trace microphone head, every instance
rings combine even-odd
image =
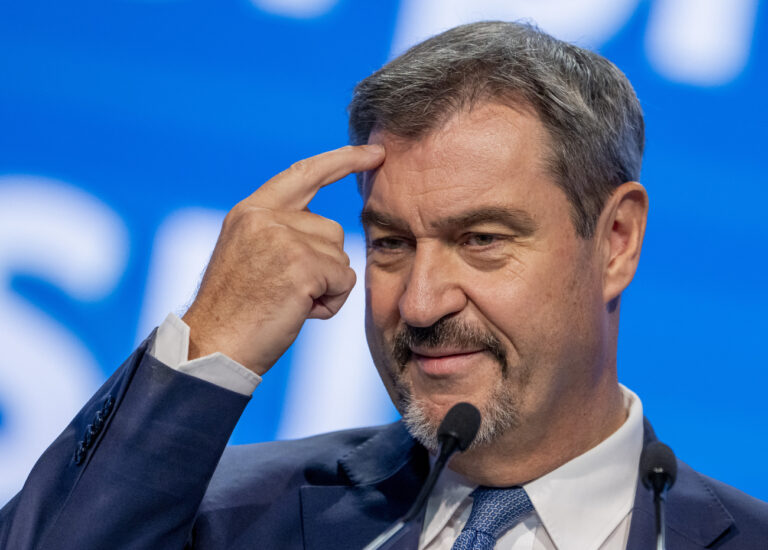
[[[669,489],[673,486],[676,479],[677,471],[677,462],[673,451],[666,445],[658,441],[654,441],[644,448],[640,459],[640,473],[644,485],[659,493],[665,489]]]
[[[448,439],[454,439],[459,450],[464,452],[473,441],[478,431],[481,421],[481,415],[477,408],[470,403],[460,402],[453,406],[448,412],[444,418],[438,430],[438,441],[441,445]]]

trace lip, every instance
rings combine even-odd
[[[445,377],[460,374],[469,368],[476,362],[478,358],[484,354],[484,350],[421,350],[422,354],[414,350],[412,352],[412,359],[422,373],[430,377]]]

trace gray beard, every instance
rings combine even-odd
[[[520,424],[519,406],[517,400],[508,387],[503,386],[504,379],[501,379],[486,403],[473,403],[481,412],[481,425],[475,438],[467,450],[470,450],[490,445],[507,432],[516,429]],[[431,452],[436,453],[439,447],[437,435],[442,418],[435,418],[431,417],[424,402],[413,398],[408,383],[403,380],[396,381],[400,396],[398,407],[402,414],[403,421],[411,436]]]
[[[514,375],[510,371],[504,347],[498,337],[485,328],[470,325],[453,318],[447,317],[428,327],[414,327],[405,325],[398,330],[390,344],[394,383],[398,393],[397,406],[403,416],[403,420],[411,435],[430,451],[436,451],[438,447],[437,434],[442,418],[434,418],[434,414],[430,414],[428,404],[414,398],[411,384],[406,374],[412,358],[411,349],[416,345],[431,347],[457,344],[487,351],[497,361],[500,376],[485,403],[473,403],[481,413],[481,426],[469,449],[490,445],[503,434],[520,425],[520,410],[519,397],[528,379],[527,369],[523,366],[514,376],[518,383],[512,385],[510,378]]]

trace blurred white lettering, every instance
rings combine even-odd
[[[225,213],[218,210],[198,208],[188,208],[175,211],[166,218],[158,229],[154,240],[145,295],[136,338],[138,343],[144,339],[154,327],[161,323],[170,311],[181,315],[194,297],[216,242]]]
[[[627,21],[637,7],[639,0],[584,0],[576,3],[571,0],[519,0],[511,2],[507,0],[403,0],[392,46],[393,55],[397,55],[415,43],[437,33],[460,24],[483,20],[528,20],[554,36],[586,47],[597,48],[619,31]]]
[[[276,15],[302,19],[307,19],[322,16],[331,10],[338,2],[338,0],[252,0],[253,4],[263,11]]]
[[[124,270],[128,248],[127,232],[118,216],[96,198],[75,187],[54,180],[25,176],[0,176],[0,327],[0,406],[3,411],[3,422],[0,430],[0,502],[4,502],[20,489],[24,479],[38,457],[88,399],[103,378],[95,361],[80,339],[59,323],[12,292],[9,287],[15,274],[38,277],[55,285],[74,298],[83,301],[99,301],[114,289]]]
[[[758,0],[655,0],[652,4],[646,37],[646,49],[650,64],[663,76],[675,82],[699,86],[710,86],[726,84],[738,76],[748,61],[756,17]],[[577,3],[567,0],[472,0],[403,0],[391,49],[393,57],[419,41],[459,24],[491,19],[512,20],[527,20],[559,38],[592,49],[597,49],[620,31],[636,10],[640,0],[585,0]]]
[[[656,0],[652,8],[646,40],[646,48],[649,61],[659,73],[668,79],[682,83],[704,86],[710,86],[726,84],[738,76],[747,64],[751,47],[757,9],[758,0]]]

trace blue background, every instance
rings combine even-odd
[[[346,143],[346,106],[354,84],[388,60],[404,8],[400,2],[315,1],[315,14],[264,9],[257,1],[179,1],[4,2],[0,10],[0,198],[5,179],[20,176],[54,178],[63,188],[84,191],[111,212],[127,230],[126,259],[114,284],[97,299],[79,299],[48,277],[0,256],[3,295],[21,301],[48,318],[89,351],[103,379],[127,356],[151,324],[143,313],[158,229],[176,212],[197,207],[222,214],[262,182],[299,159]],[[623,298],[619,361],[620,380],[638,394],[660,437],[693,467],[768,500],[768,481],[763,464],[766,453],[766,304],[766,228],[765,131],[768,121],[763,92],[768,84],[765,5],[760,3],[749,20],[746,59],[727,76],[704,84],[660,70],[648,56],[647,38],[654,9],[663,2],[640,1],[614,33],[594,46],[626,72],[636,89],[646,114],[647,149],[642,180],[651,196],[651,211],[641,265],[635,281]],[[293,365],[290,351],[268,375],[232,439],[235,443],[279,437],[280,413]],[[361,232],[357,220],[360,202],[350,178],[319,193],[312,210],[340,221],[351,234]],[[23,444],[10,430],[10,420],[56,396],[42,392],[26,405],[11,404],[0,395],[0,438],[4,454]],[[63,207],[57,223],[81,223],[73,214]],[[0,332],[16,322],[10,314],[0,312]],[[28,346],[43,346],[30,324]],[[389,409],[376,412],[382,423],[395,414]],[[5,363],[0,369],[23,370],[23,365]],[[23,213],[31,200],[10,206]],[[56,432],[67,419],[51,418]]]

